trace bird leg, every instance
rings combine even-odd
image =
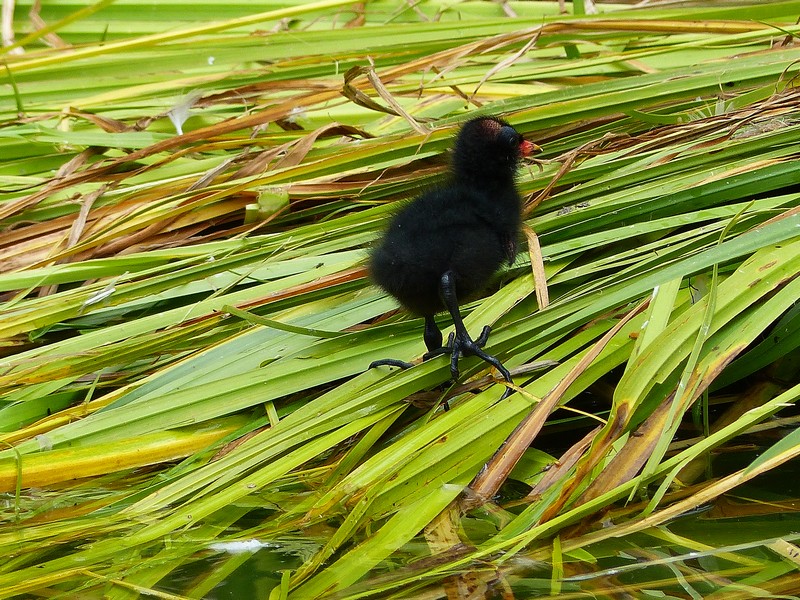
[[[428,352],[436,350],[442,347],[442,335],[434,319],[433,315],[425,315],[425,325],[423,337]]]
[[[508,383],[513,383],[510,373],[497,358],[483,351],[482,347],[486,344],[491,328],[486,325],[477,340],[472,340],[464,324],[460,314],[456,293],[456,286],[455,277],[453,271],[447,271],[442,276],[440,282],[442,299],[454,322],[455,334],[451,334],[446,347],[429,352],[425,357],[446,353],[451,355],[450,367],[452,379],[457,380],[459,376],[458,359],[462,356],[472,355],[477,356],[497,369]],[[504,394],[503,398],[507,397],[512,391],[509,387]]]

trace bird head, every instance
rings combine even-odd
[[[453,165],[455,174],[460,177],[470,178],[475,176],[487,179],[507,179],[514,176],[521,158],[541,149],[535,144],[526,140],[507,121],[494,117],[479,117],[466,122],[462,127],[455,142]]]

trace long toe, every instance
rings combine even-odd
[[[451,348],[446,346],[441,347],[427,352],[422,356],[423,362],[439,356],[451,353]]]
[[[512,379],[510,373],[498,359],[492,355],[489,354],[478,348],[479,350],[471,352],[496,368],[507,382],[512,383]]]
[[[432,358],[446,354],[451,354],[455,338],[454,333],[451,332],[448,337],[448,340],[446,345],[436,348],[430,350],[423,355],[423,361],[426,361]]]
[[[398,367],[402,369],[409,369],[415,365],[412,363],[403,361],[396,359],[386,358],[388,359],[382,359],[371,362],[368,368],[371,369],[375,367],[382,366],[391,366]]]
[[[457,356],[462,355],[472,355],[477,356],[497,369],[508,383],[512,383],[512,379],[510,373],[496,357],[485,352],[481,347],[488,337],[489,328],[487,325],[476,342],[467,337],[464,339],[455,339],[453,346],[453,352],[451,358],[451,373],[455,370],[454,378],[457,378],[458,369],[457,364]],[[507,397],[510,392],[508,389],[503,397]]]
[[[496,368],[502,375],[505,381],[509,383],[513,383],[510,373],[497,358],[480,350],[480,353],[475,354]],[[514,390],[510,387],[507,387],[502,395],[500,399],[503,400],[512,394]]]
[[[453,344],[451,348],[451,357],[450,366],[451,378],[454,382],[458,380],[460,372],[459,373],[458,361],[460,357],[463,353],[457,339]]]

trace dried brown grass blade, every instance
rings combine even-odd
[[[404,118],[414,130],[423,135],[427,135],[429,131],[425,128],[399,104],[388,90],[374,70],[374,64],[370,61],[370,67],[354,66],[345,73],[345,80],[342,90],[343,95],[355,103],[366,108]],[[365,75],[377,93],[389,106],[383,106],[372,99],[352,83],[355,78]]]
[[[548,489],[568,473],[572,467],[589,447],[595,436],[600,432],[601,428],[598,426],[570,447],[550,468],[542,478],[531,490],[525,498],[526,501],[535,501]]]
[[[549,297],[543,261],[543,257],[540,243],[537,235],[533,229],[527,225],[523,225],[523,230],[528,242],[528,250],[531,262],[537,301],[540,310],[545,309],[549,304]]]
[[[375,137],[367,132],[359,128],[334,122],[319,128],[295,142],[289,152],[275,164],[274,169],[296,166],[301,163],[311,149],[318,138],[333,135],[344,135],[352,137],[360,137],[365,139]]]
[[[652,453],[662,431],[671,406],[674,400],[674,394],[670,394],[648,417],[637,429],[637,434],[616,454],[607,467],[594,477],[587,488],[576,501],[576,506],[586,503],[621,483],[629,480],[636,475]]]
[[[550,413],[554,410],[569,387],[586,369],[624,325],[641,312],[649,305],[649,298],[639,304],[624,317],[597,342],[559,383],[549,392],[542,399],[512,433],[470,486],[475,495],[462,501],[466,508],[472,508],[475,503],[486,502],[495,495],[514,467],[540,431]],[[558,500],[550,510],[561,508]],[[581,477],[575,477],[572,481],[579,482]],[[566,502],[566,498],[562,494],[561,503]]]

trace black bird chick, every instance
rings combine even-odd
[[[442,354],[451,354],[450,368],[453,381],[459,377],[458,360],[460,356],[475,355],[492,365],[511,383],[511,375],[497,358],[483,351],[491,328],[486,325],[476,341],[471,338],[460,316],[459,300],[467,299],[482,291],[503,262],[513,263],[516,253],[516,244],[521,224],[521,199],[514,182],[520,158],[539,148],[524,138],[504,120],[492,117],[478,117],[465,123],[457,136],[448,180],[445,184],[427,191],[405,206],[393,217],[383,239],[371,254],[369,269],[373,280],[411,312],[425,318],[424,341],[428,350],[423,359]],[[451,314],[455,329],[446,346],[442,347],[442,334],[435,322],[434,315],[445,310]],[[392,359],[372,362],[371,366],[387,365],[408,368],[412,364]]]

